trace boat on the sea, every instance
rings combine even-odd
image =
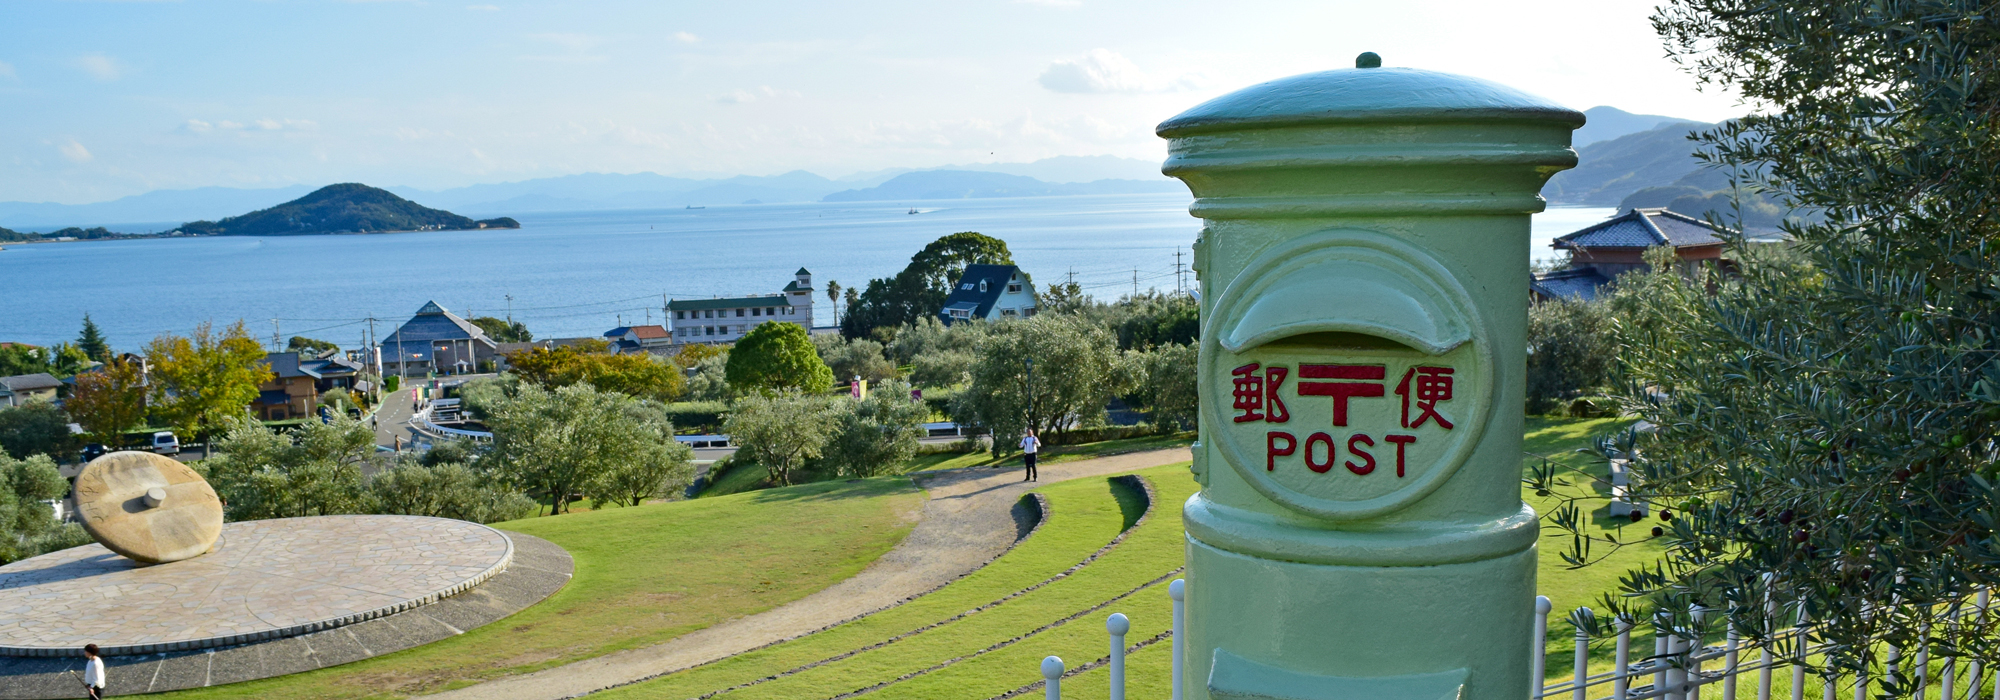
[[[907,214],[915,215],[920,212],[915,208],[911,208]]]

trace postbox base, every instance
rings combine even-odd
[[[1434,566],[1348,566],[1278,561],[1227,551],[1187,538],[1188,591],[1185,651],[1186,697],[1213,700],[1254,697],[1275,700],[1318,700],[1355,694],[1387,700],[1523,700],[1528,692],[1536,557],[1535,547],[1495,558]]]

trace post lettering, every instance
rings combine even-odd
[[[1405,447],[1416,442],[1416,435],[1398,435],[1392,434],[1385,436],[1385,441],[1396,444],[1396,472],[1399,479],[1405,475]]]
[[[1348,439],[1347,444],[1348,452],[1365,460],[1363,464],[1357,464],[1351,460],[1344,462],[1347,469],[1357,475],[1365,475],[1371,473],[1375,468],[1376,464],[1375,460],[1371,454],[1357,446],[1357,442],[1371,447],[1376,443],[1364,434],[1355,434]]]
[[[1295,453],[1297,445],[1295,437],[1291,433],[1280,431],[1269,431],[1267,435],[1267,471],[1274,471],[1276,458],[1282,456],[1289,456]],[[1281,448],[1278,443],[1282,440],[1284,444]]]
[[[1379,382],[1387,376],[1385,366],[1378,365],[1300,364],[1299,369],[1300,379],[1376,380],[1374,381],[1298,382],[1297,393],[1302,396],[1328,396],[1333,398],[1332,425],[1338,427],[1348,426],[1348,398],[1384,397],[1384,385]]]
[[[1307,438],[1305,446],[1304,460],[1309,469],[1317,473],[1325,473],[1331,469],[1335,462],[1335,445],[1331,436],[1323,432],[1315,432]],[[1325,448],[1326,458],[1323,463],[1315,462],[1313,456],[1313,448],[1316,443],[1323,444]]]

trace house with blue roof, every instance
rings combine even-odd
[[[445,309],[434,301],[427,301],[412,318],[378,343],[384,372],[393,372],[400,376],[421,375],[433,371],[443,374],[461,374],[479,371],[483,364],[492,361],[497,353],[497,344],[475,325]]]
[[[939,313],[940,320],[946,325],[967,320],[995,321],[1007,318],[1023,318],[1033,316],[1037,309],[1035,293],[1030,280],[1014,265],[972,264],[967,266],[947,297]]]
[[[1647,269],[1644,254],[1650,248],[1665,246],[1673,248],[1682,265],[1712,264],[1726,271],[1734,268],[1733,262],[1722,258],[1727,237],[1736,233],[1717,229],[1705,221],[1661,208],[1642,208],[1628,211],[1605,221],[1557,238],[1551,245],[1554,249],[1570,251],[1570,261],[1566,268],[1535,276],[1530,285],[1531,295],[1538,299],[1570,298],[1591,301],[1608,292],[1617,277],[1627,272]]]
[[[259,397],[252,402],[251,410],[263,420],[284,420],[310,416],[324,393],[338,390],[367,391],[368,383],[357,378],[362,368],[358,362],[340,356],[336,350],[315,356],[294,351],[267,354],[259,363],[272,372],[272,376],[259,387]]]

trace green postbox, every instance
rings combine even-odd
[[[1363,54],[1355,68],[1296,76],[1243,89],[1190,109],[1157,127],[1170,144],[1164,172],[1185,181],[1197,198],[1190,211],[1206,221],[1194,255],[1204,297],[1200,354],[1201,434],[1193,468],[1204,489],[1184,505],[1188,577],[1183,698],[1521,700],[1528,693],[1538,522],[1519,497],[1530,215],[1545,208],[1538,192],[1548,177],[1577,163],[1569,141],[1583,114],[1484,79],[1383,66],[1373,54]]]

